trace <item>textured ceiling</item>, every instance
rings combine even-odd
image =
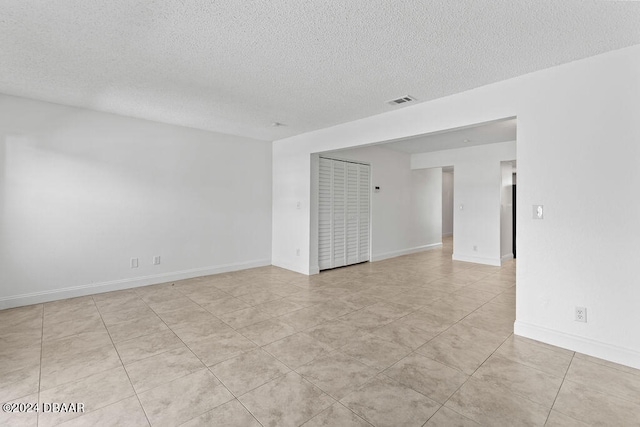
[[[516,141],[517,118],[509,119],[490,122],[447,131],[418,136],[398,141],[386,143],[381,145],[383,147],[411,154],[469,147],[473,146],[512,141]]]
[[[254,1],[156,0],[0,0],[0,92],[158,121],[269,140],[277,139],[401,108],[387,105],[385,101],[408,94],[425,101],[573,60],[640,43],[640,3],[627,1],[469,0],[456,1],[380,0],[258,0]],[[281,122],[287,126],[273,127],[271,122]]]

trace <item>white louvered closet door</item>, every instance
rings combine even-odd
[[[333,226],[332,215],[332,188],[333,184],[332,171],[332,161],[324,158],[320,158],[319,163],[319,213],[318,217],[319,229],[318,237],[319,248],[318,253],[320,270],[331,268],[332,264],[332,230]]]
[[[370,191],[371,187],[370,182],[370,165],[358,165],[359,210],[358,212],[359,218],[358,231],[359,235],[358,246],[358,262],[369,261],[370,247]]]
[[[319,264],[320,270],[343,266],[369,260],[369,196],[370,188],[369,181],[370,167],[366,165],[329,159],[320,158],[319,175]]]
[[[333,179],[332,186],[332,195],[331,199],[332,207],[332,226],[331,235],[332,241],[331,268],[338,267],[346,265],[346,252],[345,248],[346,236],[346,182],[345,175],[347,162],[340,162],[334,161],[332,165],[332,175]]]

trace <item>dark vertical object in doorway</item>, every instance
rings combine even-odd
[[[512,222],[513,230],[512,234],[513,238],[512,249],[513,253],[513,257],[516,258],[516,185],[512,185]]]

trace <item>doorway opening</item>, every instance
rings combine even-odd
[[[513,165],[514,165],[513,169],[512,182],[513,182],[512,189],[512,211],[513,223],[512,230],[513,236],[512,243],[513,257],[515,260],[516,256],[516,212],[517,188],[516,190],[517,184],[517,176],[516,163],[514,160]]]
[[[515,184],[514,182],[516,161],[504,161],[500,163],[501,175],[501,200],[500,223],[500,246],[501,262],[515,258]]]
[[[442,238],[443,250],[444,252],[453,254],[454,213],[454,166],[446,166],[442,168]]]

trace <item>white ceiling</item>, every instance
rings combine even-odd
[[[411,154],[469,147],[479,145],[512,141],[516,140],[517,119],[514,118],[469,126],[462,128],[438,132],[383,144],[383,147]]]
[[[640,2],[580,0],[449,0],[330,0],[316,1],[282,0],[232,1],[186,0],[0,0],[0,92],[142,118],[268,140],[277,139],[405,107],[387,105],[385,101],[408,94],[425,101],[596,54],[640,43]],[[287,126],[273,127],[271,122],[281,122]]]

